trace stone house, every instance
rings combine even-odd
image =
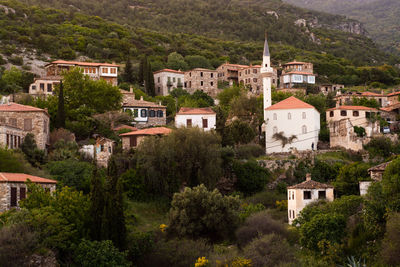
[[[192,94],[197,90],[200,90],[214,98],[218,95],[218,82],[217,71],[201,68],[195,68],[195,69],[185,72],[184,77],[184,86],[188,92]]]
[[[390,93],[387,95],[388,105],[392,105],[399,104],[400,102],[399,97],[400,99],[400,92],[398,91],[399,92],[394,92]]]
[[[343,147],[355,151],[363,150],[363,145],[369,142],[371,137],[372,137],[380,132],[379,121],[373,119],[378,113],[378,109],[360,106],[342,106],[329,109],[326,112],[327,121],[330,132],[330,147]],[[365,137],[358,136],[354,129],[355,126],[365,128]]]
[[[78,67],[82,69],[84,74],[89,76],[92,80],[98,80],[102,79],[110,83],[114,86],[117,86],[118,82],[118,71],[119,65],[106,63],[83,62],[73,61],[58,60],[52,62],[45,65],[45,76],[37,79],[30,85],[29,90],[29,94],[36,96],[53,94],[54,86],[62,80],[62,76],[64,72],[68,71],[74,67]]]
[[[366,91],[367,92],[353,92],[343,93],[343,94],[339,91],[335,97],[334,99],[336,102],[336,107],[338,107],[344,105],[352,105],[355,98],[361,99],[362,98],[371,99],[375,99],[379,105],[381,107],[385,107],[389,105],[388,96],[384,95],[382,91],[380,94]]]
[[[370,168],[368,170],[368,174],[369,172],[372,181],[360,181],[359,184],[360,190],[360,194],[361,196],[366,195],[370,186],[373,182],[378,182],[382,181],[383,174],[386,168],[391,162],[390,160],[390,162],[386,162]]]
[[[287,187],[288,199],[288,220],[289,224],[292,224],[293,220],[297,218],[301,211],[308,205],[316,201],[322,200],[329,201],[334,201],[334,187],[330,185],[317,182],[312,180],[310,174],[307,174],[306,181],[299,184]]]
[[[97,166],[107,168],[108,166],[108,162],[112,155],[114,151],[115,145],[115,141],[112,140],[104,137],[100,137],[96,139],[96,143],[93,145],[91,144],[87,145],[83,145],[80,150],[80,152],[84,154],[88,157],[94,159],[95,157],[97,165]]]
[[[319,86],[319,91],[325,95],[328,95],[330,93],[334,93],[336,95],[340,90],[345,88],[346,87],[342,84],[323,84]]]
[[[50,118],[47,110],[25,105],[10,102],[5,104],[0,104],[0,145],[4,147],[5,146],[10,149],[18,148],[21,144],[26,134],[30,133],[34,134],[37,145],[39,149],[44,150],[49,144],[49,130]]]
[[[133,148],[136,148],[146,137],[151,136],[162,136],[170,134],[173,131],[169,128],[163,127],[156,127],[152,128],[149,128],[130,132],[118,135],[121,137],[122,141],[122,148],[125,150],[129,150]]]
[[[204,108],[192,108],[182,107],[176,115],[175,118],[175,126],[179,128],[180,127],[197,127],[203,129],[204,131],[208,131],[212,129],[215,129],[216,125],[216,114],[210,107]]]
[[[57,181],[39,177],[21,173],[10,173],[0,172],[0,213],[13,208],[17,208],[19,205],[19,201],[26,198],[27,193],[27,189],[26,182],[29,180],[34,183],[39,184],[43,187],[47,189],[51,192],[55,192]]]
[[[261,70],[261,65],[257,65],[253,66],[251,65],[244,68],[240,69],[238,74],[239,78],[239,83],[244,85],[249,88],[250,92],[255,95],[259,95],[263,93],[262,77]],[[278,70],[274,69],[273,75],[271,78],[271,85],[277,87],[278,78],[277,77],[277,71]]]
[[[170,69],[163,69],[152,73],[154,74],[155,90],[156,94],[164,96],[169,95],[170,92],[175,88],[183,88],[184,84],[184,72]]]
[[[280,79],[280,88],[291,88],[299,86],[303,84],[315,84],[315,79],[316,75],[313,72],[313,64],[306,62],[300,62],[295,61],[284,64],[282,67],[282,73]]]
[[[228,82],[230,86],[234,84],[234,83],[238,84],[240,79],[239,76],[239,72],[241,69],[249,67],[248,65],[232,64],[231,64],[227,62],[221,65],[216,69],[217,73],[218,80]]]
[[[153,102],[143,100],[143,96],[141,96],[139,100],[136,99],[132,89],[131,88],[130,93],[124,90],[120,90],[123,95],[123,101],[122,108],[124,112],[130,112],[134,118],[135,122],[134,121],[134,126],[138,128],[142,128],[166,125],[166,106],[161,105],[161,103],[157,104]]]

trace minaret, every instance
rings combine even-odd
[[[263,60],[262,64],[261,73],[263,81],[263,98],[264,116],[264,120],[266,124],[267,115],[265,109],[271,106],[272,105],[271,98],[271,78],[273,74],[273,69],[271,66],[270,60],[269,45],[268,47],[267,33],[265,33],[265,39],[263,56]]]

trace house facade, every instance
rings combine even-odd
[[[292,96],[265,109],[266,113],[266,153],[272,153],[289,152],[294,150],[301,151],[317,149],[318,139],[320,128],[320,113],[312,106]],[[284,146],[283,141],[276,137],[275,134],[280,134],[285,138],[289,138],[293,137],[291,141]]]
[[[60,77],[52,76],[48,76],[50,77],[35,78],[33,83],[29,86],[29,94],[33,96],[42,96],[53,95],[54,91],[56,85],[60,83],[61,78]]]
[[[0,104],[0,145],[4,147],[5,146],[10,149],[16,149],[21,145],[26,134],[30,133],[34,134],[35,140],[39,149],[44,150],[49,143],[49,128],[50,118],[47,110],[25,105],[9,102],[10,103]]]
[[[313,64],[306,62],[300,62],[295,61],[284,64],[282,67],[282,73],[280,79],[280,88],[291,88],[299,86],[303,84],[315,84],[315,80],[316,76],[313,72]]]
[[[250,92],[255,95],[259,95],[263,93],[262,77],[261,72],[261,65],[256,65],[254,66],[250,65],[250,66],[243,68],[239,70],[239,83],[244,85],[249,88]],[[273,68],[273,75],[271,78],[271,85],[277,87],[278,78],[277,77],[277,70]]]
[[[337,92],[339,93],[335,96],[336,106],[337,107],[344,105],[352,105],[355,98],[356,99],[360,99],[365,98],[369,100],[374,99],[378,103],[380,107],[386,107],[390,104],[388,96],[383,94],[383,92],[381,93],[377,93],[371,92],[365,91],[367,92],[353,92],[343,93]]]
[[[238,84],[240,79],[239,76],[239,72],[241,69],[249,67],[248,65],[232,64],[231,64],[227,62],[218,67],[216,70],[218,74],[217,73],[218,78],[220,81],[224,81],[229,83],[229,85],[233,85],[234,83]]]
[[[157,104],[153,102],[143,100],[143,96],[141,96],[139,100],[136,99],[134,94],[132,90],[130,91],[120,90],[123,95],[123,101],[122,108],[124,112],[129,112],[133,116],[135,121],[134,126],[138,128],[144,128],[156,126],[166,125],[166,107],[160,104]]]
[[[330,185],[317,182],[312,180],[310,174],[307,174],[306,181],[299,184],[287,187],[288,201],[288,221],[291,225],[293,221],[297,218],[302,210],[308,205],[316,201],[322,200],[329,201],[334,201],[334,187]]]
[[[164,96],[169,95],[170,92],[175,88],[183,88],[185,80],[184,77],[184,72],[174,70],[170,69],[163,69],[158,71],[154,72],[154,76],[155,88],[156,94]]]
[[[185,72],[184,77],[184,86],[188,92],[192,94],[197,90],[200,90],[206,93],[212,97],[216,97],[218,93],[218,82],[217,71],[213,70],[206,69],[200,68],[195,68],[195,69]]]
[[[330,133],[330,147],[343,147],[355,151],[363,150],[363,145],[369,142],[369,139],[380,132],[379,121],[374,119],[378,113],[378,109],[360,106],[341,106],[334,108],[328,109],[326,113],[326,117]],[[355,132],[355,127],[362,127],[365,131],[365,136],[361,136]]]
[[[336,95],[342,88],[343,90],[345,86],[342,84],[323,84],[319,86],[319,91],[325,95],[329,95],[327,94],[332,93]]]
[[[19,207],[19,201],[25,199],[27,195],[27,189],[26,182],[29,180],[34,183],[39,184],[43,187],[51,192],[55,192],[57,181],[39,177],[21,173],[10,173],[0,172],[0,213],[10,209]]]
[[[96,163],[98,167],[102,167],[107,168],[108,166],[108,162],[112,155],[114,151],[115,145],[115,141],[112,140],[104,137],[100,137],[96,139],[96,143],[95,144],[83,145],[80,150],[80,152],[84,154],[88,157],[92,159],[96,159]]]
[[[216,125],[216,113],[210,108],[190,108],[182,107],[176,115],[175,118],[175,123],[176,127],[188,127],[186,128],[197,127],[203,129],[204,131],[208,131],[212,129],[215,129]]]
[[[140,144],[146,137],[153,136],[162,136],[170,134],[173,131],[169,128],[163,127],[156,127],[152,128],[149,128],[130,132],[118,135],[121,137],[122,141],[122,148],[125,150],[129,150],[133,148],[137,148]]]

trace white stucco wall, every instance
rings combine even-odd
[[[312,143],[314,143],[314,149],[317,149],[318,138],[320,127],[320,114],[313,108],[309,108],[307,109],[291,109],[269,110],[266,111],[266,153],[270,153],[289,152],[294,148],[299,151],[310,150],[312,149]],[[274,135],[274,127],[277,133],[283,132],[286,137],[296,135],[297,137],[292,144],[287,144],[283,149],[280,141],[275,140],[272,136]],[[306,132],[304,135],[302,127],[306,126]],[[291,119],[288,119],[289,112],[291,115]],[[307,116],[303,119],[303,113]],[[274,114],[276,114],[276,118],[275,120]]]
[[[214,114],[205,114],[187,115],[183,115],[177,114],[175,117],[175,126],[179,128],[180,127],[187,127],[187,119],[191,119],[192,121],[192,127],[198,127],[207,131],[212,130],[210,129],[215,129],[216,125],[216,115]],[[208,126],[207,128],[203,128],[203,119],[207,119],[208,121]]]

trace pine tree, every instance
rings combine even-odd
[[[125,67],[123,75],[123,78],[125,82],[132,83],[134,82],[133,67],[129,56],[128,58]]]
[[[102,236],[102,224],[103,218],[102,216],[104,211],[105,201],[105,194],[102,182],[97,173],[97,169],[95,169],[91,180],[91,186],[90,199],[91,203],[90,212],[91,219],[90,232],[91,238],[94,240],[101,240]]]
[[[57,119],[56,122],[56,128],[65,128],[65,113],[64,100],[63,83],[61,80],[60,85],[60,87],[58,99]]]

